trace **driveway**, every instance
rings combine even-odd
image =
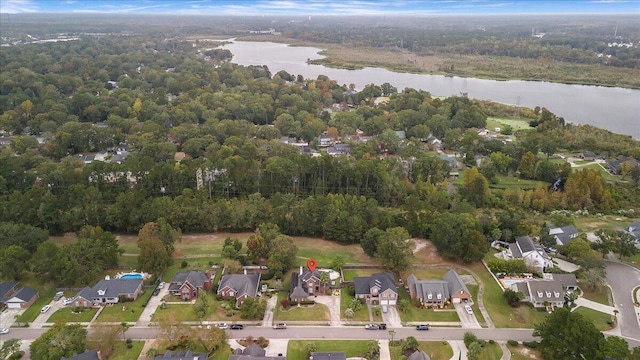
[[[561,269],[568,272],[573,272],[579,269],[579,266],[564,260],[557,258],[553,258],[552,261]]]
[[[321,295],[314,298],[317,303],[327,306],[330,312],[330,322],[331,326],[342,326],[340,315],[341,315],[340,310],[340,296],[326,295]]]
[[[273,319],[275,306],[277,305],[277,297],[278,296],[274,295],[267,301],[267,305],[265,311],[265,315],[262,322],[262,326],[265,327],[271,327],[273,324]]]
[[[10,328],[15,322],[15,317],[18,315],[22,314],[23,310],[21,309],[6,309],[0,313],[0,327],[3,328]]]
[[[454,306],[458,315],[460,319],[462,328],[477,329],[482,328],[474,314],[468,314],[464,308],[465,304],[461,303],[459,304],[455,304]]]
[[[615,306],[619,312],[618,319],[621,335],[625,338],[632,339],[636,341],[640,341],[640,327],[639,323],[640,309],[635,307],[632,300],[632,289],[640,283],[640,270],[628,265],[615,261],[606,261],[606,280],[612,290]]]
[[[387,306],[388,310],[387,313],[382,313],[383,324],[384,323],[386,323],[388,327],[393,328],[397,328],[402,327],[402,323],[400,315],[398,309],[394,306]]]
[[[54,313],[59,310],[65,307],[63,304],[64,298],[62,298],[57,301],[52,301],[48,304],[52,307],[45,313],[40,313],[34,321],[30,323],[30,327],[37,328],[42,328],[45,323],[47,323],[48,318]]]
[[[149,301],[143,310],[141,315],[136,323],[136,326],[148,326],[152,319],[152,315],[156,312],[157,308],[161,303],[162,298],[169,295],[168,290],[168,284],[165,284],[164,288],[160,290],[159,294],[155,296],[152,295]],[[148,288],[150,289],[145,289],[145,291],[154,291],[155,289]]]
[[[287,352],[288,343],[289,339],[277,339],[269,338],[269,345],[265,349],[267,357],[275,357],[281,354],[286,356]]]

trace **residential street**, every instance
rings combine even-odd
[[[640,308],[635,307],[632,300],[632,292],[634,287],[640,285],[640,270],[628,265],[615,261],[608,260],[606,263],[606,280],[612,290],[616,309],[620,312],[618,315],[619,328],[622,336],[633,346],[632,342],[635,342],[636,346],[640,346],[640,326],[638,318],[640,317]]]

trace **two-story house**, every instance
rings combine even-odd
[[[259,293],[259,286],[261,275],[260,273],[255,273],[253,274],[225,274],[221,279],[218,286],[217,294],[224,297],[232,297],[236,299],[236,306],[240,307],[246,298],[251,297],[256,297]]]
[[[307,268],[301,267],[298,272],[293,272],[291,279],[290,300],[299,302],[307,300],[310,296],[314,296],[325,291],[324,284],[321,283],[321,273],[317,269],[312,272]]]
[[[531,238],[527,236],[516,238],[516,243],[511,243],[506,251],[507,258],[518,259],[523,259],[528,267],[534,268],[538,272],[542,273],[548,267],[554,266],[552,262],[541,246],[536,246]]]
[[[409,289],[409,294],[413,299],[417,299],[428,306],[439,306],[443,305],[448,301],[453,303],[468,302],[472,300],[471,293],[465,284],[463,280],[455,270],[451,269],[444,275],[442,280],[418,280],[416,276],[412,274],[408,277],[407,282]]]
[[[558,227],[554,226],[550,226],[549,230],[549,234],[555,238],[557,245],[566,245],[568,244],[579,235],[578,230],[572,225],[566,225]]]
[[[368,304],[391,305],[396,305],[398,297],[398,292],[392,273],[377,273],[366,277],[358,277],[354,278],[355,297],[358,298],[364,299]]]
[[[196,299],[200,290],[207,291],[211,290],[212,284],[211,274],[209,271],[205,272],[193,270],[182,272],[178,272],[172,279],[168,289],[171,295],[178,296],[185,300],[191,300]]]

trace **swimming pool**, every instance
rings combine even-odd
[[[143,279],[143,275],[142,274],[132,273],[128,273],[130,274],[125,274],[121,275],[120,279],[124,280],[131,279]]]
[[[502,281],[505,285],[510,286],[516,283],[522,282],[522,280],[502,280]]]

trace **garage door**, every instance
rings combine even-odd
[[[389,305],[395,306],[396,304],[396,300],[389,300]]]
[[[380,305],[390,305],[389,300],[380,300]]]
[[[20,309],[21,307],[20,308],[20,303],[7,303],[7,307],[10,309]]]
[[[457,304],[461,302],[461,299],[459,298],[454,298],[452,299],[454,304]]]

